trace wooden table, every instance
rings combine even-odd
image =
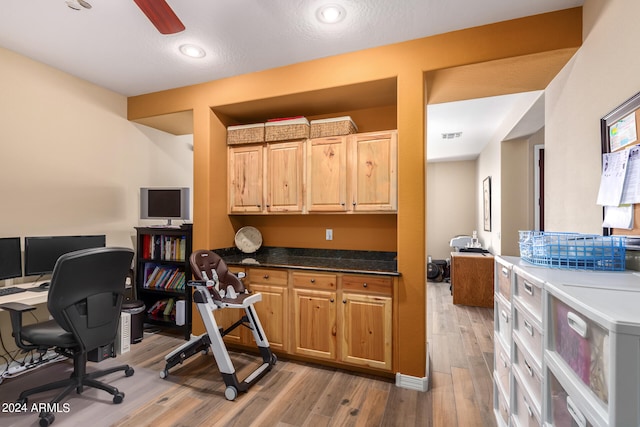
[[[451,267],[450,278],[452,286],[453,299],[453,303],[456,304],[493,308],[494,304],[493,296],[494,294],[494,259],[493,255],[487,253],[457,252],[451,253]]]

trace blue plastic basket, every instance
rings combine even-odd
[[[535,231],[520,231],[519,243],[521,259],[536,265],[556,268],[585,270],[618,271],[625,270],[626,238],[622,236],[605,236],[575,233],[570,233]]]

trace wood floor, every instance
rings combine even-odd
[[[164,355],[184,341],[177,337],[164,334],[146,334],[142,342],[133,346],[133,350],[116,360],[132,364],[138,372],[153,372],[120,379],[117,386],[123,391],[144,390],[145,396],[127,396],[124,402],[131,401],[129,409],[113,419],[120,406],[98,401],[90,405],[95,427],[102,427],[101,419],[119,420],[110,425],[135,427],[144,426],[312,426],[434,426],[441,427],[495,426],[492,399],[493,341],[493,310],[453,305],[448,283],[428,283],[428,336],[431,360],[431,389],[427,393],[397,388],[390,379],[349,373],[331,368],[280,359],[273,369],[246,394],[241,394],[233,403],[224,398],[224,386],[211,355],[196,355],[182,366],[174,368],[167,379],[161,380],[157,374],[164,368]],[[232,359],[239,374],[255,366],[255,356],[232,352]],[[60,419],[52,427],[71,425]],[[38,419],[30,416],[29,425]],[[127,385],[136,380],[136,385]]]

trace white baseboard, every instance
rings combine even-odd
[[[426,377],[417,377],[406,375],[400,373],[396,373],[396,386],[399,387],[418,391],[425,392],[429,390],[430,362],[430,358],[428,350],[428,343],[427,345],[426,373]]]

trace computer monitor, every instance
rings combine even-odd
[[[21,277],[22,275],[21,249],[19,237],[10,237],[8,238],[0,238],[0,280],[3,280],[12,278]]]
[[[190,217],[190,189],[186,187],[181,188],[140,188],[140,219],[161,219],[166,220],[169,226],[172,219],[181,219],[188,220]]]
[[[59,236],[37,237],[25,237],[25,276],[47,274],[52,272],[57,260],[61,255],[78,250],[99,247],[104,247],[106,243],[106,235],[85,235],[83,236]]]

